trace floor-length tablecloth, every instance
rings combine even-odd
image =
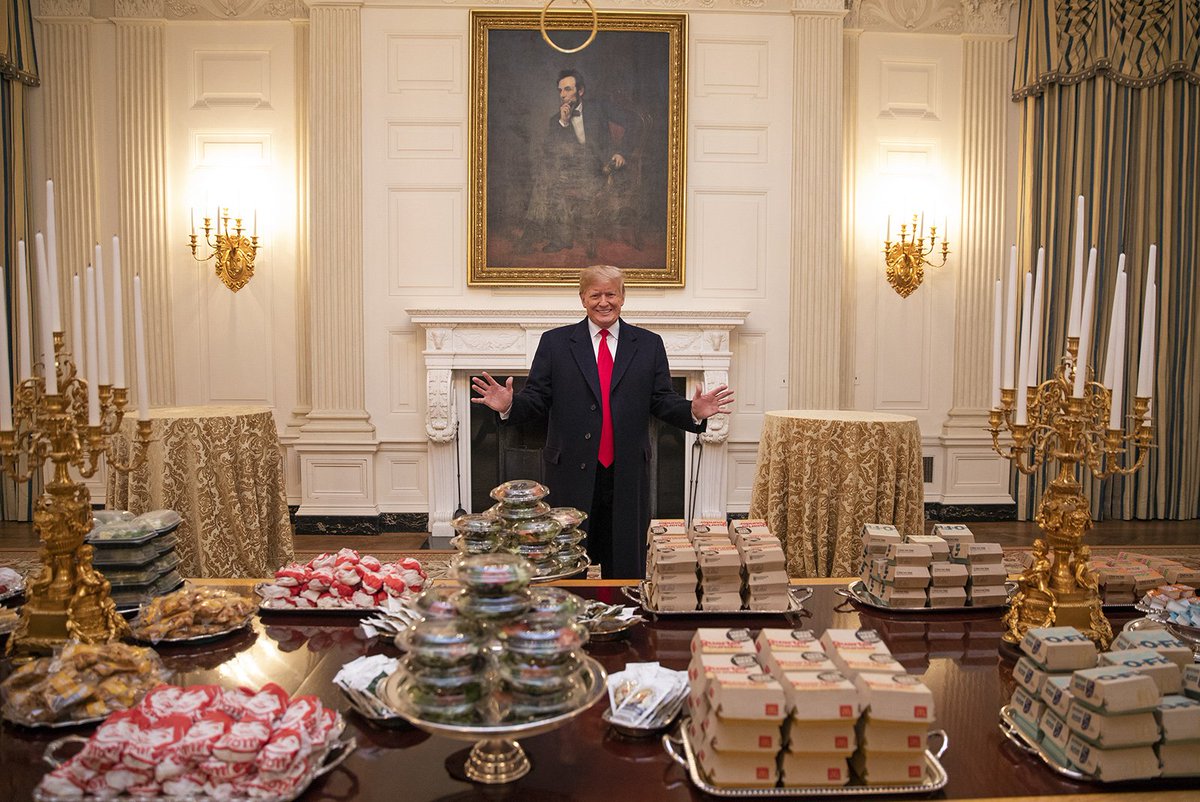
[[[867,522],[895,524],[904,535],[923,531],[923,480],[920,430],[916,418],[877,412],[792,410],[765,413],[749,517],[765,519],[784,545],[788,572],[791,576],[847,576],[859,573],[862,525]]]
[[[165,508],[178,510],[183,520],[177,532],[181,574],[189,577],[265,577],[293,557],[293,534],[288,512],[283,462],[273,416],[265,407],[202,406],[151,409],[153,440],[144,463],[131,473],[108,471],[107,506],[139,513]],[[113,441],[118,460],[128,463],[137,421],[127,415]]]

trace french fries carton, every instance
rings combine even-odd
[[[929,607],[933,608],[956,607],[965,607],[967,602],[967,593],[965,587],[929,587],[928,592]]]
[[[1074,765],[1085,773],[1105,782],[1156,777],[1161,774],[1158,759],[1153,746],[1141,746],[1126,748],[1105,749],[1094,746],[1073,732],[1068,742],[1067,753]]]
[[[1178,665],[1152,649],[1129,649],[1105,652],[1099,655],[1099,664],[1116,666],[1151,676],[1155,681],[1161,694],[1178,694],[1182,692],[1182,671]]]
[[[1121,631],[1114,640],[1112,646],[1112,650],[1137,649],[1151,649],[1175,663],[1182,671],[1193,662],[1191,649],[1181,640],[1165,629],[1149,629],[1151,630]]]
[[[846,756],[839,753],[811,753],[797,754],[784,751],[781,761],[781,776],[784,787],[795,787],[844,786],[849,782],[851,775]]]
[[[850,759],[852,769],[869,785],[906,785],[920,783],[925,775],[925,755],[912,753],[866,752],[859,750]]]
[[[753,640],[748,629],[742,628],[698,628],[692,636],[690,647],[691,654],[736,654],[740,653],[757,654]]]
[[[861,673],[854,679],[865,707],[869,709],[871,716],[877,720],[911,722],[930,722],[934,717],[934,705],[932,693],[917,676],[906,674],[883,674]]]
[[[1188,776],[1200,775],[1200,742],[1164,742],[1154,746],[1161,766],[1161,776],[1165,777]]]
[[[826,721],[800,720],[789,717],[785,725],[787,751],[795,754],[816,753],[827,753],[849,755],[857,746],[856,722],[849,720]]]
[[[967,591],[970,605],[978,607],[1003,605],[1007,600],[1008,596],[1007,587],[1003,584],[995,585],[981,585],[969,587]]]
[[[1154,713],[1162,733],[1162,739],[1167,742],[1200,740],[1200,702],[1177,694],[1163,696]],[[1200,744],[1195,744],[1196,748],[1200,751]]]
[[[1061,718],[1065,719],[1069,712],[1073,697],[1070,691],[1070,682],[1071,678],[1069,674],[1047,675],[1041,687],[1040,698],[1046,706]]]
[[[949,545],[946,540],[937,535],[909,535],[905,537],[904,542],[922,544],[929,547],[933,561],[949,561]]]
[[[930,576],[930,584],[935,587],[964,587],[968,579],[967,565],[945,561],[935,561],[930,564],[929,570]]]
[[[962,524],[952,524],[938,523],[934,525],[933,534],[938,536],[945,540],[951,549],[955,544],[964,542],[971,543],[975,542],[975,537],[969,528]]]
[[[1096,711],[1112,714],[1149,711],[1156,707],[1161,696],[1157,685],[1150,676],[1114,666],[1099,666],[1094,668],[1078,670],[1072,675],[1071,690],[1078,704]]]
[[[865,750],[872,752],[906,752],[923,753],[926,747],[928,732],[928,724],[923,722],[895,722],[876,719],[868,713],[860,718],[856,726],[858,741]]]
[[[977,564],[1003,563],[1003,551],[1000,545],[995,543],[960,543],[954,545],[951,551],[951,560],[955,562]]]
[[[1106,749],[1146,745],[1150,745],[1158,741],[1160,735],[1158,725],[1153,712],[1130,713],[1109,715],[1090,710],[1082,705],[1077,705],[1072,707],[1066,720],[1069,728],[1080,737],[1094,745]]]
[[[990,586],[1003,585],[1007,577],[1007,572],[1003,564],[995,563],[972,563],[967,566],[968,585],[974,587],[986,585]]]
[[[648,532],[648,536],[664,535],[672,535],[687,536],[689,530],[684,519],[652,519],[649,523]]]
[[[903,543],[889,545],[886,554],[889,564],[900,566],[914,566],[927,568],[932,560],[932,554],[928,546],[923,544]]]
[[[803,671],[784,674],[780,680],[786,696],[788,710],[797,721],[856,721],[861,710],[859,695],[854,683],[840,672],[834,671],[815,672]]]
[[[781,750],[783,741],[782,732],[783,723],[775,720],[747,720],[729,719],[719,716],[710,708],[702,720],[700,726],[702,736],[711,748],[718,751],[761,752],[776,753]]]
[[[708,702],[713,711],[724,718],[737,719],[769,719],[781,721],[786,714],[786,700],[783,686],[769,674],[761,673],[748,675],[726,674],[710,676],[706,692]]]
[[[760,752],[725,752],[716,750],[706,745],[701,745],[695,752],[698,763],[711,783],[718,786],[750,786],[773,787],[777,781],[776,757],[774,753]]]
[[[881,578],[885,585],[890,585],[899,589],[922,589],[930,585],[930,572],[927,566],[919,565],[907,565],[888,562]]]
[[[1097,661],[1097,649],[1093,642],[1074,627],[1031,628],[1021,641],[1020,648],[1023,653],[1028,656],[1041,668],[1050,672],[1059,672],[1094,667]]]

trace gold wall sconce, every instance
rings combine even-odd
[[[216,276],[232,291],[236,292],[245,286],[254,275],[255,260],[259,246],[257,231],[257,211],[254,215],[254,229],[250,236],[245,235],[241,217],[231,218],[227,208],[218,211],[219,217],[215,220],[209,217],[203,217],[204,241],[210,253],[202,258],[198,252],[198,236],[196,232],[194,214],[192,220],[192,229],[189,237],[192,256],[200,263],[214,258]]]
[[[891,240],[890,215],[883,251],[885,258],[887,281],[900,296],[906,298],[919,287],[924,277],[925,267],[940,267],[945,265],[949,251],[949,243],[945,236],[945,225],[941,242],[941,261],[935,264],[930,258],[936,252],[938,241],[937,226],[930,226],[928,241],[924,236],[923,215],[918,228],[918,216],[914,214],[910,233],[908,224],[901,224],[898,241]]]

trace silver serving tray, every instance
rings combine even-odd
[[[677,719],[687,699],[687,694],[681,696],[661,715],[652,724],[641,726],[634,726],[614,721],[612,717],[612,707],[607,708],[601,716],[601,719],[619,734],[629,738],[644,738],[657,736],[671,728]]]
[[[105,720],[109,714],[89,717],[81,719],[55,721],[51,722],[42,722],[22,720],[10,715],[9,711],[5,710],[2,716],[4,721],[27,729],[44,730],[65,729],[79,727],[93,726]]]
[[[555,573],[541,576],[532,577],[530,580],[531,585],[546,583],[573,577],[586,572],[591,565],[590,557],[585,557],[575,562],[575,567],[559,571]]]
[[[183,797],[162,795],[151,797],[135,797],[124,795],[115,798],[146,800],[150,802],[291,802],[302,796],[314,780],[336,769],[357,747],[355,738],[340,735],[329,742],[323,751],[314,754],[308,770],[300,778],[295,787],[295,792],[289,795],[265,797],[232,797],[219,799],[205,795]],[[88,739],[77,736],[67,736],[47,744],[43,759],[45,763],[55,769],[66,761],[57,757],[56,752],[68,743],[86,743]],[[88,795],[77,797],[65,797],[53,795],[43,791],[39,783],[33,795],[34,802],[74,802],[107,798]]]
[[[1010,705],[1005,705],[1000,709],[999,726],[1000,730],[1005,737],[1021,750],[1037,757],[1048,767],[1061,776],[1080,782],[1103,784],[1101,780],[1060,764],[1045,750],[1039,742],[1033,739],[1017,725]]]
[[[708,611],[702,610],[680,611],[661,611],[654,608],[649,601],[648,583],[644,580],[637,587],[621,586],[621,592],[625,597],[637,604],[648,614],[653,617],[699,617],[732,616],[745,617],[779,615],[802,612],[804,602],[814,594],[813,588],[808,586],[788,586],[788,605],[786,609],[776,610],[765,610]]]
[[[919,614],[964,613],[1002,610],[1008,608],[1008,600],[1002,603],[977,606],[921,607],[922,608],[894,607],[888,606],[871,596],[861,578],[850,581],[847,587],[835,589],[835,593],[863,606],[893,614]],[[1015,582],[1006,581],[1005,586],[1010,597],[1017,587]]]
[[[696,759],[685,725],[681,725],[679,737],[665,734],[662,738],[663,745],[670,758],[685,769],[696,788],[712,796],[738,798],[764,798],[830,796],[868,796],[929,794],[944,788],[948,781],[948,776],[939,759],[949,747],[949,739],[944,730],[930,731],[929,736],[938,736],[942,742],[936,753],[925,750],[926,770],[922,782],[908,785],[883,786],[861,785],[831,786],[761,787],[714,786],[706,780]]]
[[[628,636],[631,630],[639,624],[643,623],[645,619],[639,615],[635,615],[627,620],[614,619],[619,625],[602,629],[594,629],[587,623],[583,621],[578,622],[588,630],[589,642],[598,643],[617,641]]]
[[[355,616],[368,615],[388,612],[385,608],[377,606],[366,607],[332,608],[321,608],[269,607],[265,605],[265,600],[261,595],[260,588],[272,583],[259,583],[254,587],[255,593],[259,595],[261,600],[258,609],[260,614],[278,614],[291,617],[309,615],[325,616],[329,615],[338,616]]]
[[[130,622],[131,630],[131,639],[137,642],[154,646],[197,645],[212,642],[246,629],[250,623],[250,619],[218,631],[184,637],[170,637],[155,639],[141,637],[137,632],[138,624],[137,619]]]
[[[407,721],[397,713],[390,710],[383,700],[361,691],[338,686],[354,712],[363,719],[378,727],[392,728],[409,726]],[[387,713],[382,713],[376,709],[376,705]]]

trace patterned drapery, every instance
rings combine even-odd
[[[0,44],[0,145],[3,151],[3,173],[0,182],[0,266],[4,266],[5,298],[5,319],[9,321],[10,365],[14,365],[12,344],[16,342],[14,304],[17,240],[27,238],[28,205],[24,102],[26,89],[39,84],[30,4],[28,0],[0,0],[0,32],[5,40]],[[32,516],[32,495],[28,483],[18,485],[5,477],[0,482],[0,518],[8,520],[30,520]]]
[[[1030,264],[1040,244],[1047,248],[1049,300],[1041,364],[1055,364],[1064,350],[1070,292],[1075,196],[1086,199],[1086,244],[1098,247],[1096,329],[1089,364],[1104,365],[1119,254],[1125,253],[1128,288],[1125,389],[1125,408],[1130,410],[1135,386],[1149,245],[1158,245],[1157,361],[1153,395],[1156,445],[1143,469],[1128,479],[1084,480],[1095,517],[1188,519],[1200,516],[1200,346],[1200,278],[1200,0],[1035,0],[1021,4],[1013,98],[1023,111],[1019,212],[1019,249],[1024,264]],[[1040,476],[1032,485],[1017,479],[1020,513],[1030,518],[1048,477]]]

